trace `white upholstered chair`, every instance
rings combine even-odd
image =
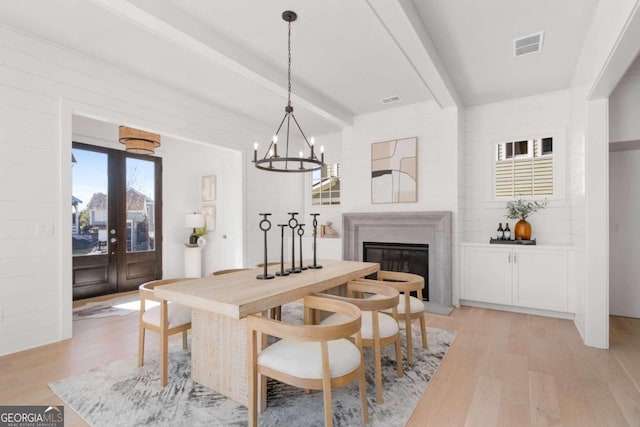
[[[144,360],[145,331],[148,330],[158,333],[160,337],[161,381],[162,387],[166,386],[168,379],[168,337],[182,331],[183,349],[187,349],[187,332],[191,327],[191,309],[187,307],[164,300],[155,296],[154,292],[154,288],[158,286],[165,285],[189,279],[185,278],[177,278],[175,279],[157,280],[145,283],[139,286],[140,306],[141,304],[139,319],[139,337],[138,366],[143,366]],[[160,304],[147,309],[147,305],[146,301],[154,301]]]
[[[377,274],[377,280],[373,281],[366,279],[358,279],[358,282],[377,282],[394,288],[401,293],[396,315],[401,327],[405,327],[406,331],[407,353],[407,360],[409,364],[414,364],[413,351],[413,340],[411,330],[411,325],[414,320],[419,320],[421,331],[422,344],[423,348],[427,348],[428,344],[426,330],[426,323],[424,305],[422,298],[422,290],[424,286],[424,279],[422,276],[410,273],[386,271],[381,270]],[[416,298],[409,294],[414,291],[418,294]],[[388,308],[385,312],[392,313]]]
[[[395,317],[397,306],[399,302],[399,293],[396,289],[372,281],[367,283],[363,282],[352,281],[347,284],[347,297],[328,294],[316,294],[322,297],[344,301],[356,305],[362,312],[362,321],[361,332],[364,347],[373,347],[374,351],[376,390],[376,400],[378,404],[383,404],[381,354],[381,345],[395,344],[397,372],[398,377],[403,377],[402,356],[400,342],[400,331],[398,323]],[[340,314],[333,314],[322,321],[321,324],[333,324],[344,320],[344,316]],[[392,310],[393,315],[378,312],[387,309]]]
[[[290,385],[306,389],[323,390],[325,421],[325,426],[332,426],[333,413],[331,395],[332,388],[338,387],[358,379],[364,423],[368,423],[368,412],[360,330],[361,326],[361,312],[355,305],[316,296],[304,296],[305,321],[311,318],[310,313],[312,309],[338,313],[344,316],[344,321],[330,325],[288,324],[262,316],[251,315],[246,318],[249,335],[249,426],[256,426],[258,419],[258,381],[260,380],[262,394],[260,402],[264,399],[266,391],[266,376]],[[282,339],[262,349],[262,344],[265,340],[265,336],[274,336]],[[355,343],[348,339],[355,334]],[[262,333],[262,338],[258,341],[258,333]]]

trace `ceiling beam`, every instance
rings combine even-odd
[[[386,0],[366,0],[373,11],[424,84],[440,107],[444,109],[449,107],[462,106],[461,102],[453,84],[450,79],[424,26],[411,0],[390,1]]]
[[[250,82],[274,93],[286,100],[288,87],[283,84],[283,71],[259,60],[233,41],[225,38],[187,16],[168,2],[144,2],[144,9],[126,0],[90,0],[96,4],[125,19],[155,34],[245,78]],[[312,88],[297,82],[296,92],[291,95],[294,104],[342,128],[353,125],[353,113]]]

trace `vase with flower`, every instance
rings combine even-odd
[[[506,217],[510,219],[518,220],[514,228],[514,236],[516,240],[531,240],[531,225],[526,219],[533,213],[546,207],[548,203],[546,199],[543,201],[525,201],[520,199],[518,200],[508,202],[506,207],[507,211]]]

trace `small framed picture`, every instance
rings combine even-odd
[[[204,202],[210,202],[216,200],[216,175],[211,175],[209,176],[203,176],[201,180],[201,200]]]
[[[215,231],[216,227],[216,206],[202,206],[202,213],[205,218],[205,226],[207,231]]]

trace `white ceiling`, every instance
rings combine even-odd
[[[286,102],[287,26],[280,16],[283,10],[292,9],[300,18],[292,24],[292,71],[295,114],[308,135],[335,131],[349,124],[355,115],[433,99],[442,106],[480,104],[567,88],[585,35],[598,0],[540,0],[533,2],[506,0],[479,1],[475,0],[348,0],[61,0],[0,1],[0,22],[184,91],[269,126],[276,126],[283,115]],[[512,39],[545,30],[543,52],[513,59]],[[382,104],[379,99],[399,95],[403,100],[394,104]]]

